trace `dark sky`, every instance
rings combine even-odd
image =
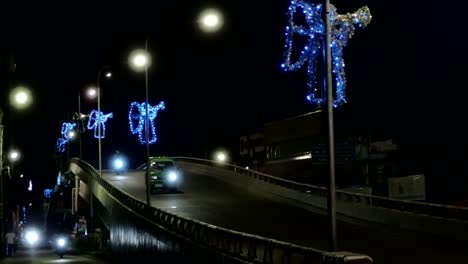
[[[21,83],[31,87],[34,95],[34,105],[24,113],[5,108],[8,134],[4,144],[17,146],[25,153],[20,168],[33,177],[50,181],[58,171],[54,160],[55,146],[62,122],[69,121],[78,106],[78,93],[83,93],[86,86],[95,82],[98,70],[107,64],[114,73],[114,80],[102,82],[102,108],[104,112],[113,112],[114,116],[107,124],[106,137],[103,141],[103,160],[105,165],[109,154],[118,149],[132,156],[136,165],[143,161],[144,148],[128,130],[127,111],[131,101],[144,101],[144,74],[134,73],[127,66],[127,56],[132,49],[144,46],[145,37],[149,36],[149,49],[155,59],[149,73],[149,100],[152,105],[164,99],[167,109],[159,113],[157,120],[158,142],[150,147],[153,154],[199,156],[217,146],[226,146],[236,153],[239,136],[262,126],[266,122],[314,110],[304,99],[306,83],[304,70],[297,72],[282,72],[279,66],[283,59],[284,33],[288,1],[153,1],[143,2],[127,1],[87,4],[83,2],[55,4],[22,3],[2,7],[1,54],[14,54],[17,67],[16,73],[2,79],[11,86]],[[339,0],[332,1],[340,13],[352,12],[367,4],[374,18],[367,28],[356,31],[344,51],[348,84],[348,104],[338,111],[346,112],[346,126],[364,130],[368,128],[376,134],[398,138],[403,149],[408,149],[408,159],[422,160],[423,138],[420,133],[425,119],[421,115],[424,102],[420,97],[423,75],[419,71],[422,57],[432,51],[429,47],[419,45],[427,32],[423,19],[414,19],[423,9],[402,8],[405,1],[388,1],[366,0],[359,1]],[[225,23],[222,31],[208,36],[199,31],[196,22],[197,14],[205,7],[217,7],[224,15]],[[88,131],[83,139],[84,159],[94,161],[97,155],[97,142]],[[82,99],[83,112],[90,111],[97,106]],[[70,148],[70,156],[78,155],[78,145],[74,142]],[[8,90],[2,87],[3,105]]]

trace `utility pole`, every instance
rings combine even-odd
[[[328,210],[329,226],[329,245],[330,251],[337,251],[336,218],[336,208],[335,163],[335,153],[334,130],[333,107],[334,103],[333,94],[332,71],[331,54],[331,36],[330,13],[330,0],[323,0],[323,18],[325,29],[324,50],[325,60],[325,83],[327,94],[327,104],[328,126],[329,148],[329,178],[327,206]]]
[[[4,203],[3,184],[3,134],[4,130],[3,121],[3,112],[1,108],[0,109],[0,231],[0,241],[0,245],[3,249],[4,241]]]

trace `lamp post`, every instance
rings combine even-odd
[[[330,0],[323,0],[323,15],[325,39],[324,38],[325,72],[325,78],[324,83],[327,93],[327,104],[329,151],[329,171],[330,175],[329,179],[327,203],[329,223],[330,227],[329,232],[329,245],[330,251],[337,251],[336,218],[336,197],[335,174],[335,155],[333,109],[333,93],[331,51],[331,35],[330,12]]]
[[[100,115],[101,111],[101,107],[100,102],[101,100],[100,83],[101,76],[102,72],[108,67],[103,67],[98,71],[97,80],[97,96],[98,112]],[[102,177],[102,157],[101,138],[101,126],[98,126],[98,152],[99,158],[98,156],[99,162],[99,176]],[[112,75],[109,71],[105,73],[105,78],[109,78],[108,79],[112,77]]]
[[[4,238],[4,228],[3,224],[4,210],[4,204],[3,181],[3,135],[4,131],[3,120],[3,111],[0,106],[0,220],[1,222],[0,227],[1,231],[0,236],[1,245],[3,246]],[[31,93],[29,89],[25,87],[20,86],[15,88],[11,91],[9,96],[10,102],[12,106],[18,109],[22,109],[26,108],[30,105],[31,101]]]
[[[78,93],[78,113],[75,113],[74,119],[78,122],[78,127],[79,147],[79,158],[82,159],[82,136],[81,134],[85,131],[83,121],[86,117],[86,115],[82,114],[81,111],[81,93],[82,92]],[[86,93],[89,98],[95,98],[97,93],[96,89],[93,87],[91,87],[87,89]]]
[[[147,204],[151,206],[150,180],[150,162],[149,139],[149,111],[148,88],[148,69],[151,63],[151,57],[148,51],[148,38],[145,39],[145,49],[138,49],[132,52],[129,58],[130,64],[135,71],[145,71],[145,100],[146,104],[145,115],[145,134],[146,156],[146,173],[145,177],[146,195],[146,200]]]

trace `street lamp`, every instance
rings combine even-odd
[[[212,33],[217,31],[222,27],[224,23],[222,13],[216,9],[212,8],[210,8],[203,10],[199,15],[198,19],[198,23],[201,30],[207,33]]]
[[[29,89],[25,87],[21,86],[19,86],[15,88],[10,92],[10,102],[12,106],[18,109],[23,109],[29,106],[31,102],[31,93]]]
[[[82,92],[78,93],[78,113],[75,113],[74,118],[73,116],[74,121],[78,122],[78,127],[79,147],[79,158],[82,159],[82,138],[81,134],[85,131],[84,123],[83,123],[87,116],[86,115],[81,113],[81,93]],[[94,87],[90,87],[86,90],[86,94],[88,98],[93,99],[96,97],[97,93],[97,89]],[[107,73],[111,76],[111,72]]]
[[[14,107],[18,109],[22,109],[26,108],[30,105],[32,98],[30,90],[27,87],[20,86],[13,89],[10,93],[9,98],[10,104]],[[3,210],[4,205],[3,186],[3,136],[4,128],[2,123],[3,119],[3,112],[0,106],[0,221],[3,221],[3,217],[4,213]],[[0,239],[2,246],[4,239],[4,230],[2,226],[0,226],[1,231],[0,235]]]
[[[222,164],[226,163],[228,159],[228,156],[226,152],[221,150],[217,151],[216,151],[214,155],[214,159],[217,163]]]
[[[146,174],[145,178],[146,192],[146,196],[147,204],[151,206],[150,191],[150,164],[149,141],[149,114],[148,90],[148,69],[151,64],[151,57],[148,51],[148,38],[146,38],[145,43],[145,49],[137,49],[130,53],[129,60],[130,67],[134,70],[140,72],[145,70],[145,96],[146,100],[145,119],[145,132],[146,154]]]
[[[98,71],[97,80],[97,94],[98,112],[100,115],[101,111],[101,107],[100,103],[101,99],[100,85],[101,75],[106,69],[108,67],[103,67]],[[99,176],[102,177],[102,159],[101,140],[101,126],[98,126],[98,143],[99,163]],[[108,71],[104,73],[105,78],[110,79],[112,76],[111,72]]]
[[[19,160],[20,156],[20,155],[19,151],[15,150],[11,150],[8,155],[8,157],[11,162],[15,162]]]
[[[10,179],[14,176],[14,163],[15,163],[20,159],[20,155],[21,156],[19,151],[12,149],[14,150],[10,150],[8,154],[8,160],[10,161],[10,165],[8,168],[9,175]]]

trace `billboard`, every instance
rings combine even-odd
[[[407,200],[426,200],[425,185],[425,179],[424,174],[419,174],[417,175],[412,175],[404,177],[392,178],[388,178],[388,189],[389,197],[391,198]]]

